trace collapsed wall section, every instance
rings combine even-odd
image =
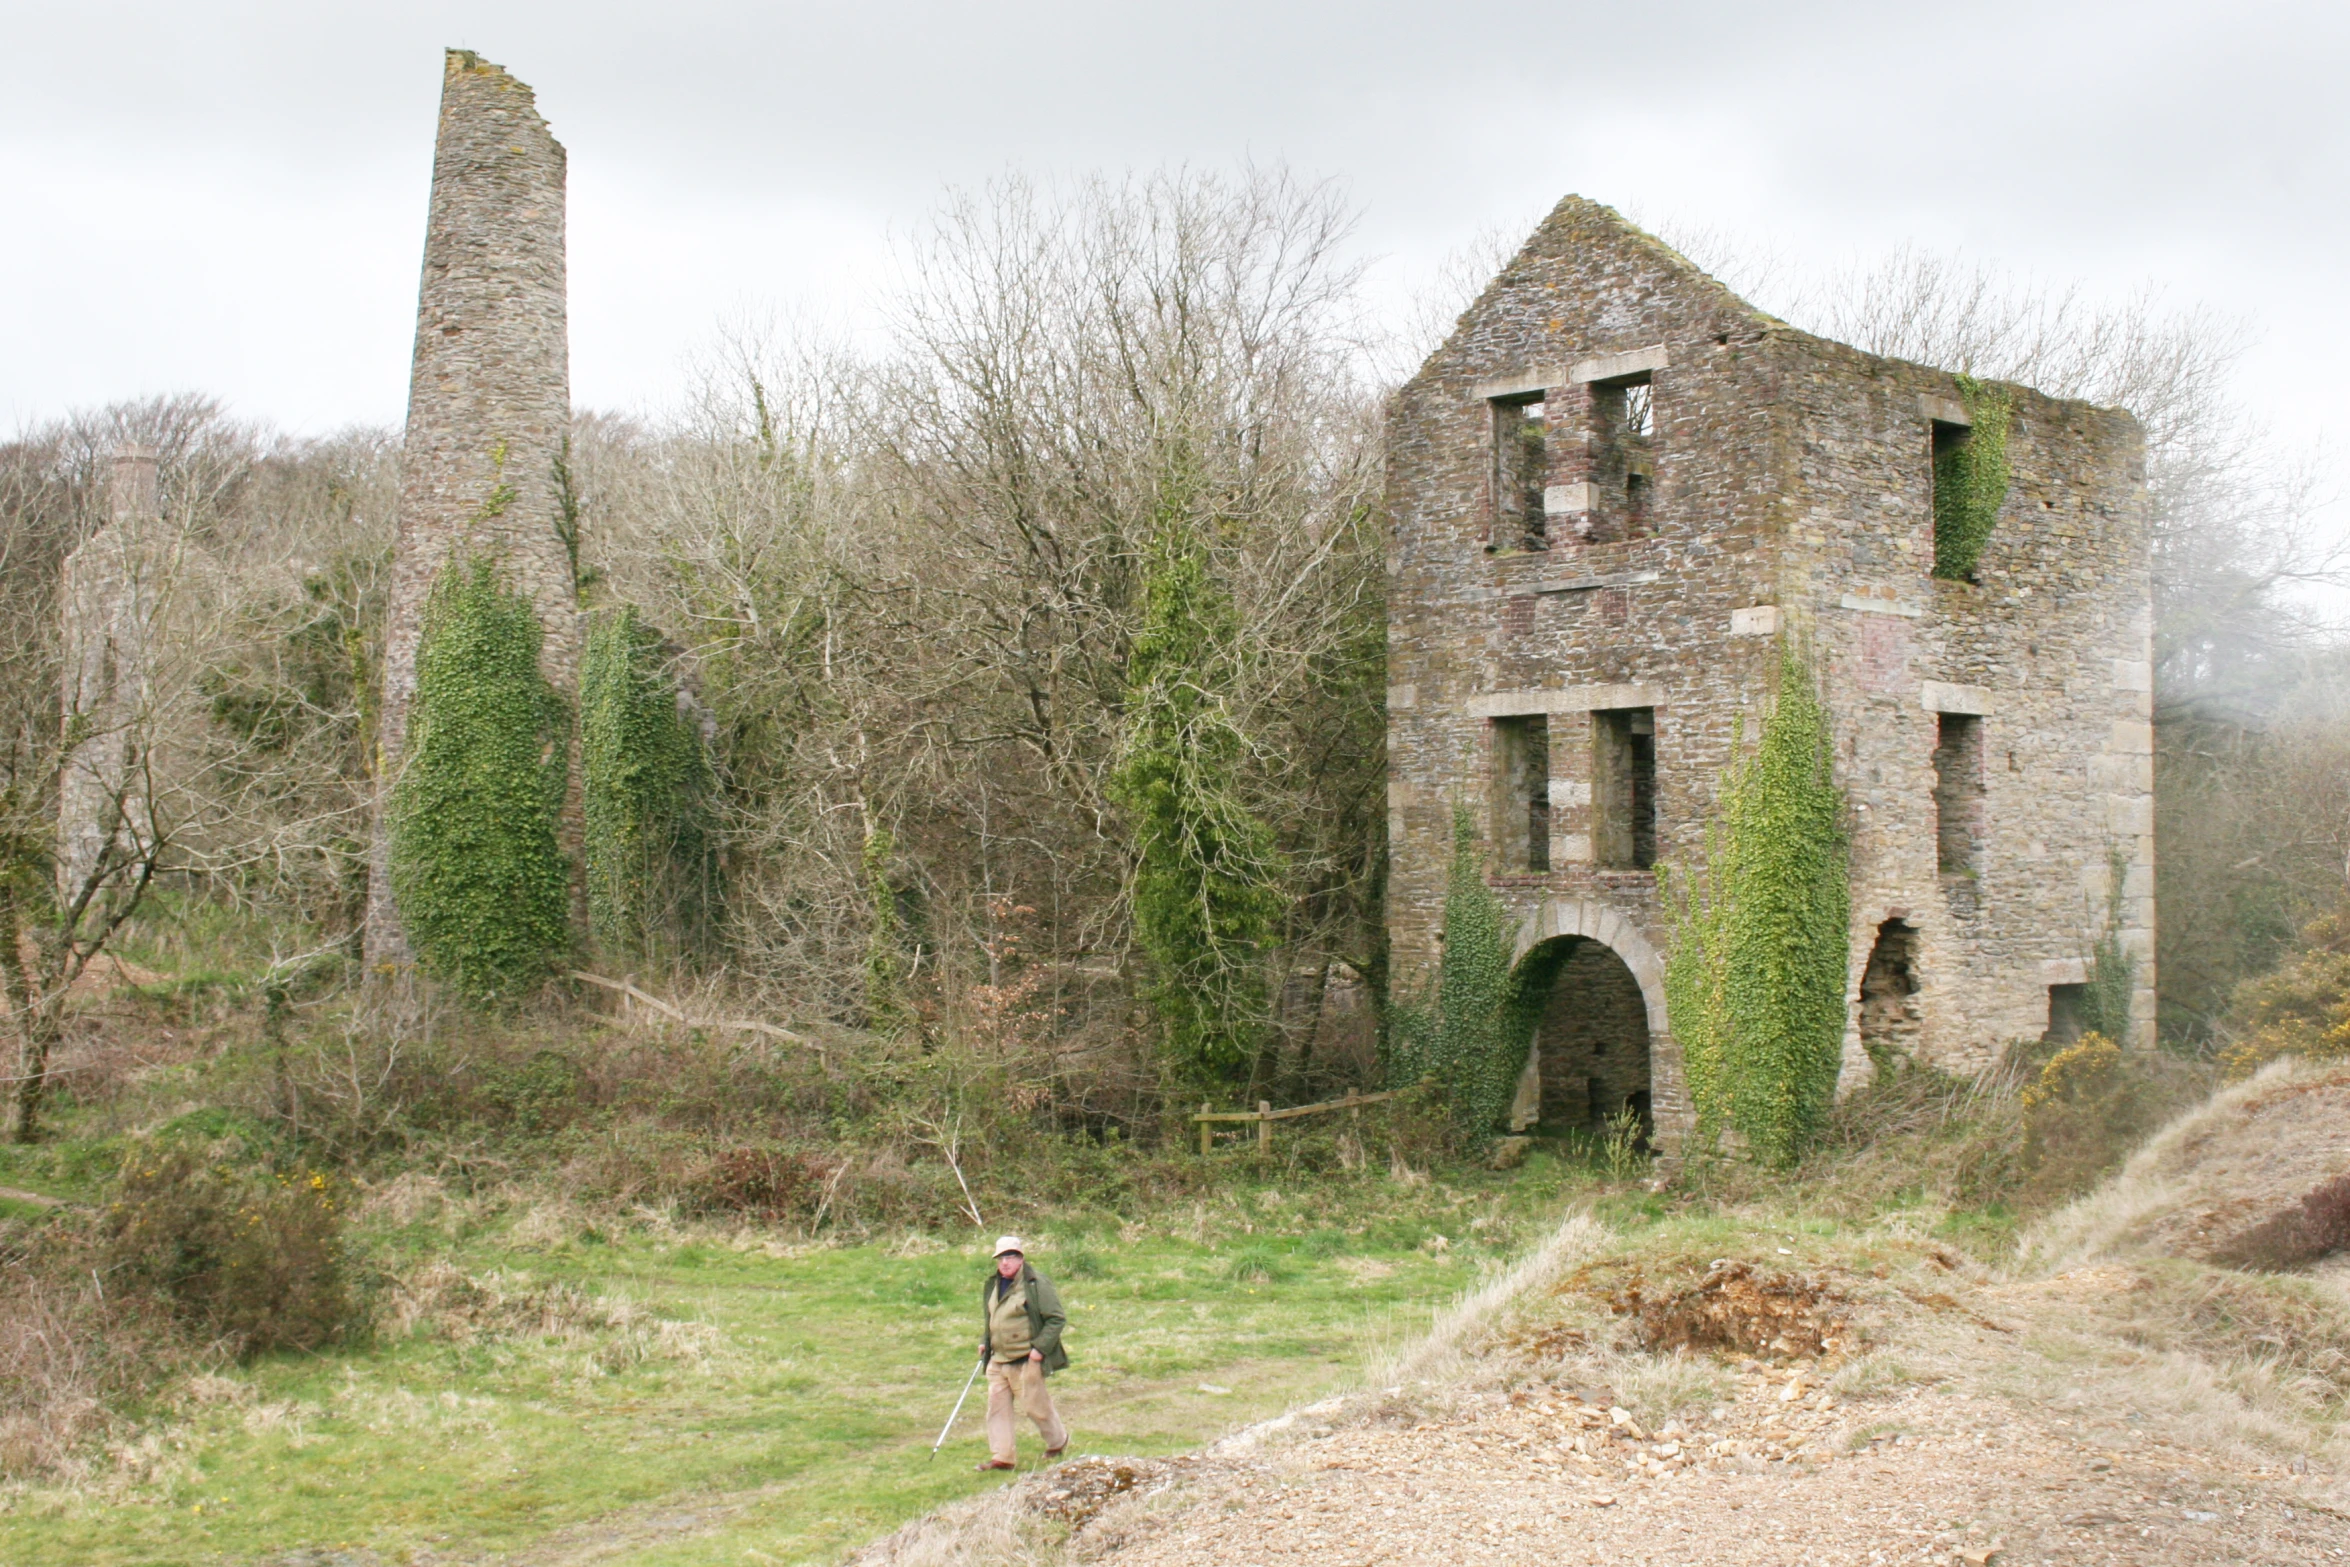
[[[531,600],[545,629],[541,669],[565,701],[575,701],[581,645],[570,500],[563,471],[569,421],[565,228],[566,159],[524,83],[468,51],[451,50],[446,58],[420,293],[375,752],[377,786],[366,941],[370,965],[403,963],[408,950],[390,888],[387,808],[405,748],[424,604],[441,569],[458,549],[496,559],[509,583]],[[563,821],[564,849],[575,858],[580,830],[576,766]]]

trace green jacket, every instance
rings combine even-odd
[[[1026,1289],[1026,1301],[1032,1349],[1043,1353],[1042,1369],[1047,1374],[1067,1368],[1069,1362],[1061,1343],[1066,1318],[1057,1294],[1051,1282],[1024,1261],[1020,1278]],[[991,1271],[983,1286],[981,1301],[983,1340],[987,1355],[992,1359],[990,1310],[1000,1276]]]

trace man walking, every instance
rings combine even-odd
[[[983,1358],[987,1367],[988,1393],[986,1427],[992,1458],[977,1466],[981,1471],[1015,1469],[1015,1407],[1029,1414],[1046,1446],[1046,1461],[1057,1459],[1068,1445],[1069,1435],[1054,1407],[1045,1382],[1047,1373],[1067,1368],[1068,1360],[1060,1344],[1066,1320],[1053,1284],[1026,1262],[1023,1243],[1017,1236],[1003,1236],[996,1242],[995,1271],[983,1287]]]

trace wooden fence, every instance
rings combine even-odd
[[[1336,1100],[1275,1110],[1268,1101],[1260,1101],[1254,1111],[1215,1112],[1205,1101],[1192,1119],[1199,1127],[1200,1150],[1203,1157],[1211,1152],[1215,1123],[1254,1123],[1257,1129],[1256,1142],[1259,1153],[1269,1152],[1272,1145],[1272,1129],[1275,1122],[1346,1110],[1358,1121],[1361,1106],[1392,1100],[1416,1089],[1389,1090],[1370,1094],[1361,1094],[1350,1088],[1344,1097]],[[1429,1086],[1425,1081],[1414,1088]]]

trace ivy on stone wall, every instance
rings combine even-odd
[[[1682,884],[1679,917],[1665,978],[1670,1025],[1682,1048],[1701,1149],[1732,1134],[1765,1163],[1788,1164],[1799,1154],[1832,1103],[1846,1024],[1845,986],[1850,932],[1848,849],[1841,795],[1833,783],[1828,722],[1808,669],[1791,652],[1783,657],[1776,700],[1753,754],[1736,758],[1725,774],[1703,872]]]
[[[1136,940],[1151,963],[1147,991],[1177,1062],[1210,1078],[1234,1078],[1250,1064],[1266,1024],[1265,952],[1279,934],[1283,864],[1273,832],[1251,811],[1240,790],[1248,743],[1223,701],[1221,671],[1239,637],[1238,616],[1229,594],[1211,576],[1208,555],[1177,484],[1162,501],[1143,577],[1144,618],[1131,650],[1125,693],[1126,724],[1109,790],[1132,822],[1134,863],[1132,903]]]
[[[1939,448],[1934,455],[1934,576],[1945,579],[1971,580],[2002,508],[2011,478],[2006,449],[2012,399],[2005,390],[1962,374],[1955,378],[1973,424],[1968,437]]]
[[[1399,1003],[1391,1008],[1387,1076],[1390,1087],[1433,1078],[1445,1093],[1462,1130],[1480,1138],[1500,1129],[1512,1101],[1534,1019],[1510,966],[1511,941],[1507,911],[1487,884],[1472,811],[1455,807],[1454,842],[1444,911],[1443,944],[1434,996],[1423,1003]]]
[[[700,723],[674,677],[662,638],[631,605],[597,612],[585,638],[580,677],[584,864],[591,935],[604,953],[660,961],[697,949],[706,931],[716,872],[711,812],[712,774]]]
[[[528,597],[509,588],[491,559],[453,556],[432,588],[423,614],[406,745],[392,799],[390,868],[393,892],[405,929],[424,970],[476,1001],[518,998],[546,977],[569,944],[569,874],[556,832],[567,784],[569,713],[539,669],[543,630]]]
[[[2109,853],[2109,891],[2103,930],[2092,945],[2086,985],[2082,994],[2081,1021],[2085,1032],[2098,1034],[2118,1043],[2131,1039],[2130,1018],[2134,981],[2134,963],[2123,947],[2120,933],[2127,862],[2117,849]]]

